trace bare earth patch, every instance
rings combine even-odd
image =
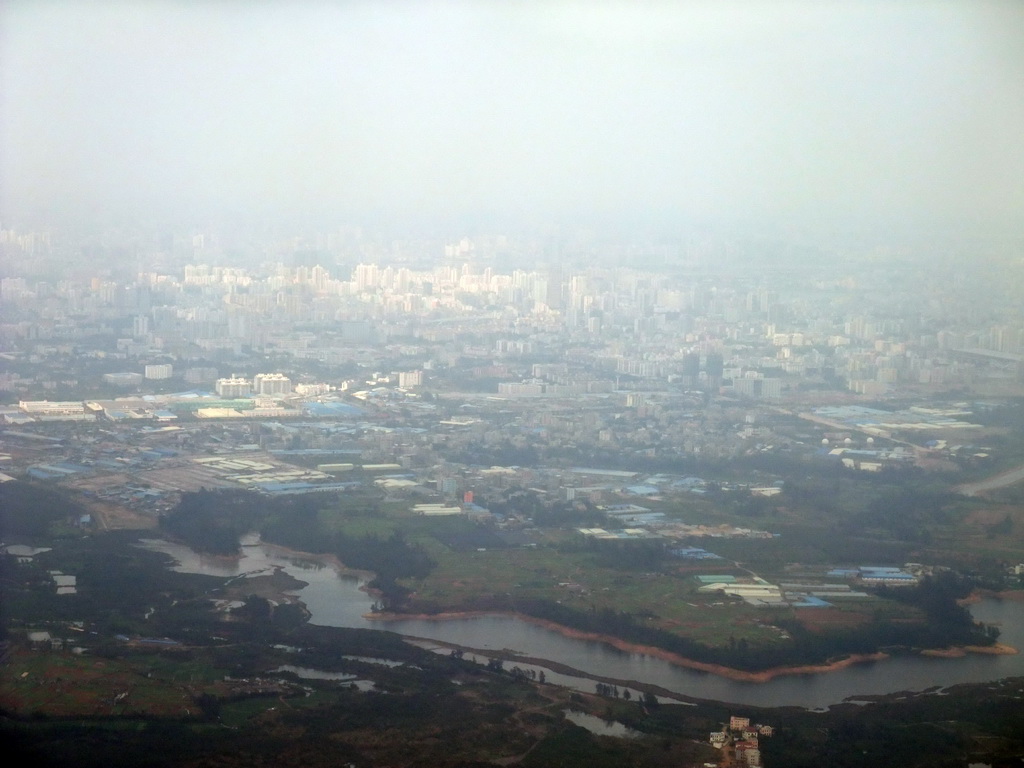
[[[852,611],[845,611],[834,608],[796,608],[795,614],[798,621],[809,630],[813,632],[821,632],[831,630],[855,627],[868,622],[870,618],[865,614]]]

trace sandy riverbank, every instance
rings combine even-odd
[[[1019,652],[1016,648],[1002,643],[996,643],[991,646],[959,646],[943,649],[928,649],[921,651],[921,655],[943,658],[960,658],[972,653],[976,654],[991,655],[1015,655]]]
[[[243,600],[251,594],[278,603],[292,603],[301,602],[300,598],[294,593],[308,585],[308,582],[300,580],[288,574],[279,565],[270,573],[263,573],[233,580],[224,589],[224,596]]]
[[[974,604],[986,599],[991,599],[1004,600],[1018,602],[1024,602],[1024,590],[1016,590],[995,591],[989,590],[975,590],[967,597],[957,601],[958,604],[964,606]]]

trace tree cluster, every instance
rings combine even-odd
[[[408,542],[400,531],[387,536],[350,536],[341,531],[329,530],[320,517],[321,510],[337,498],[318,495],[270,498],[248,491],[203,491],[183,494],[177,507],[160,519],[161,527],[184,541],[197,550],[219,554],[232,554],[238,551],[240,535],[258,529],[263,540],[308,552],[334,554],[348,567],[375,572],[376,578],[370,585],[382,593],[386,607],[392,607],[408,593],[397,581],[401,578],[424,578],[435,566],[423,548]]]

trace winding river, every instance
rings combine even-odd
[[[146,543],[149,548],[169,554],[179,562],[174,570],[227,577],[278,567],[309,585],[294,592],[306,604],[313,624],[381,629],[481,650],[513,650],[529,657],[551,660],[578,670],[583,674],[653,684],[685,696],[766,707],[794,705],[809,708],[827,707],[849,698],[922,690],[935,686],[992,681],[1011,676],[1024,676],[1024,653],[1013,655],[970,654],[959,658],[939,658],[910,655],[854,665],[826,673],[779,676],[765,683],[745,682],[679,666],[646,654],[623,652],[603,643],[576,639],[514,617],[493,615],[436,621],[415,619],[369,620],[363,616],[370,611],[374,599],[362,590],[367,578],[343,572],[310,555],[307,559],[265,544],[245,545],[239,559],[204,557],[183,546],[156,540]],[[1024,603],[987,599],[970,607],[975,619],[1001,627],[1001,642],[1024,649]]]

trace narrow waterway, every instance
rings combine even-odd
[[[278,567],[309,585],[295,592],[310,610],[312,623],[321,625],[386,629],[403,634],[483,650],[511,650],[536,659],[547,659],[576,669],[585,675],[653,684],[686,696],[760,706],[825,707],[851,697],[894,693],[972,682],[987,682],[1011,676],[1024,676],[1024,653],[1013,655],[972,655],[949,659],[910,655],[856,665],[826,673],[777,677],[765,683],[750,683],[678,666],[650,655],[624,652],[603,643],[569,638],[559,633],[509,616],[484,616],[439,621],[408,619],[388,621],[368,620],[363,616],[371,610],[373,599],[361,589],[367,579],[341,572],[317,559],[295,556],[268,545],[245,546],[239,559],[202,557],[186,547],[155,540],[147,546],[172,555],[179,562],[175,570],[228,577]],[[1005,643],[1020,649],[1024,648],[1024,603],[989,599],[971,606],[976,619],[999,626]]]

